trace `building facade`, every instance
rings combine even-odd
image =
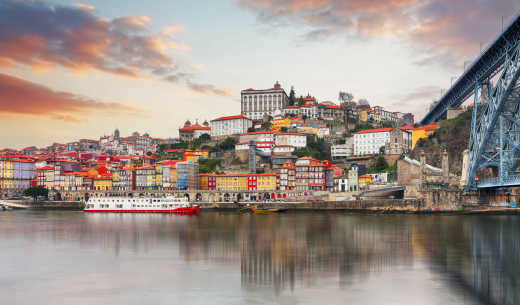
[[[241,91],[241,114],[254,120],[262,120],[266,116],[274,116],[276,110],[282,111],[284,107],[288,105],[289,98],[285,91],[277,81],[272,89],[256,90],[252,88],[246,89]]]
[[[211,135],[213,137],[221,137],[233,135],[238,135],[247,132],[250,127],[252,127],[252,120],[249,118],[241,115],[232,116],[220,117],[210,121]]]

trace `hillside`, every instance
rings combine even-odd
[[[443,148],[447,150],[449,156],[450,172],[459,175],[461,174],[462,165],[463,151],[468,148],[469,143],[472,114],[472,108],[468,108],[468,110],[457,117],[453,119],[440,122],[440,127],[428,138],[419,140],[412,153],[412,158],[419,160],[421,151],[426,152],[427,163],[437,167],[441,167],[441,155]]]

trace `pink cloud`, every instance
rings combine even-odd
[[[0,114],[19,114],[48,117],[52,119],[75,123],[85,121],[87,117],[96,112],[102,112],[102,114],[140,116],[146,113],[142,110],[119,103],[109,102],[104,102],[74,94],[66,92],[55,91],[47,87],[12,76],[0,73],[0,109]]]

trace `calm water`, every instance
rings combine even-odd
[[[331,213],[302,213],[271,215],[241,215],[233,213],[202,212],[199,217],[168,215],[85,214],[81,212],[0,211],[0,304],[323,304],[520,304],[520,218],[511,216],[374,216]]]

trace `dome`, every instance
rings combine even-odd
[[[209,124],[207,120],[206,119],[203,123],[203,126],[209,126]]]
[[[190,120],[187,120],[184,125],[185,126],[191,126],[191,124]]]

